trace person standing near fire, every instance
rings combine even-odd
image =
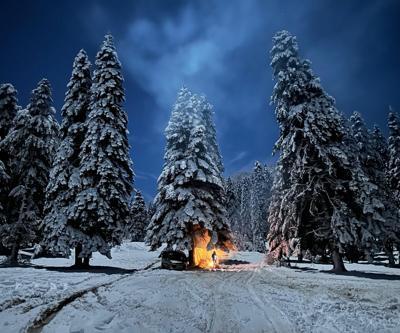
[[[217,266],[218,262],[218,258],[215,250],[214,250],[211,257],[213,262],[213,268],[214,270]]]

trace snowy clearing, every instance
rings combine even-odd
[[[298,264],[293,269],[264,266],[262,254],[246,252],[237,253],[234,258],[248,263],[228,266],[222,271],[193,271],[179,272],[157,269],[159,252],[147,252],[147,248],[141,243],[127,243],[113,251],[113,259],[109,260],[101,256],[95,256],[92,265],[137,269],[128,273],[110,270],[114,274],[108,274],[106,269],[95,273],[81,272],[66,272],[55,267],[71,265],[72,260],[48,259],[34,260],[33,264],[54,267],[50,270],[33,268],[0,268],[0,332],[188,332],[400,332],[400,270],[381,266],[361,264],[347,264],[349,273],[345,275],[335,275],[319,271],[330,269],[329,265]],[[83,294],[64,305],[41,325],[33,325],[42,314],[73,294],[83,290]]]

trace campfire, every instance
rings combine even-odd
[[[208,230],[199,228],[194,232],[193,239],[193,262],[194,266],[199,268],[206,269],[212,269],[219,268],[220,263],[229,258],[232,254],[235,249],[231,242],[223,242],[219,241],[217,245],[215,240],[213,240]]]

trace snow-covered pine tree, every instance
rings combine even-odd
[[[267,220],[269,203],[271,198],[272,176],[270,168],[267,167],[256,161],[254,169],[250,172],[242,172],[229,178],[225,183],[227,199],[226,206],[231,229],[235,239],[235,244],[238,249],[242,251],[256,251],[265,252],[265,240],[268,229],[268,225]]]
[[[388,154],[389,156],[387,166],[387,180],[389,185],[389,189],[391,190],[394,200],[393,200],[396,205],[398,213],[400,208],[400,121],[397,113],[396,113],[391,110],[389,114],[388,121],[389,134],[388,143]],[[398,218],[395,226],[397,249],[400,250],[400,223]],[[399,264],[400,262],[400,255],[399,257]]]
[[[51,89],[48,80],[43,79],[33,91],[30,102],[26,109],[18,112],[15,121],[15,125],[2,142],[2,149],[6,149],[12,157],[10,161],[11,190],[9,195],[12,199],[9,208],[10,212],[6,222],[1,229],[1,238],[4,245],[13,249],[9,259],[10,264],[17,264],[18,249],[22,246],[29,245],[38,240],[38,234],[39,224],[43,217],[43,209],[45,198],[45,190],[48,182],[51,165],[57,143],[58,124],[54,117],[55,111],[52,106]]]
[[[207,100],[204,96],[200,96],[198,100],[198,107],[203,110],[204,125],[206,129],[207,137],[209,144],[209,151],[211,155],[212,153],[211,159],[214,161],[218,168],[220,173],[224,173],[224,168],[222,158],[217,141],[217,137],[216,130],[214,122],[214,114],[213,107]]]
[[[4,139],[12,127],[13,125],[13,121],[19,109],[17,97],[17,92],[13,85],[9,83],[5,83],[0,85],[0,141]]]
[[[388,177],[389,185],[394,194],[394,197],[397,204],[400,208],[400,121],[398,115],[394,112],[390,112],[388,118],[388,126],[389,130],[388,147],[389,152],[388,169]]]
[[[251,222],[252,224],[251,215],[251,185],[252,187],[251,181],[251,177],[250,173],[244,173],[239,176],[238,183],[240,187],[240,209],[241,233],[243,238],[242,240],[247,250],[252,250],[251,241],[252,237],[252,233]]]
[[[10,177],[6,170],[6,167],[2,160],[0,160],[0,185],[1,183],[0,192],[0,231],[1,233],[2,226],[6,223],[7,219],[7,209],[9,186]],[[4,246],[2,242],[0,242],[0,254],[2,255],[7,252],[7,250]]]
[[[225,181],[226,204],[225,202],[227,213],[227,218],[229,222],[232,234],[233,234],[235,246],[240,251],[245,249],[245,246],[243,240],[241,229],[241,225],[242,225],[240,217],[240,209],[239,211],[240,203],[240,196],[238,193],[240,189],[235,180],[230,177]]]
[[[0,84],[0,142],[4,139],[12,127],[14,119],[19,109],[16,89],[10,83]],[[9,170],[7,170],[8,162],[10,157],[8,152],[4,150],[0,152],[0,225],[6,222],[7,203],[8,205],[8,194],[10,189],[9,179],[10,181]],[[0,243],[0,249],[2,246]]]
[[[268,215],[268,208],[270,201],[270,195],[272,184],[272,177],[267,167],[262,165],[260,162],[256,161],[251,177],[250,201],[251,231],[251,242],[253,251],[265,252],[266,250],[265,242],[268,231],[268,225],[267,221]]]
[[[388,207],[385,215],[387,216],[385,227],[385,232],[383,240],[384,248],[387,252],[391,261],[394,265],[394,257],[392,258],[394,244],[397,244],[397,250],[400,250],[400,223],[399,208],[395,200],[393,202],[393,193],[388,184],[388,168],[389,154],[388,143],[381,131],[379,127],[375,125],[371,134],[372,138],[372,148],[377,154],[378,159],[377,173],[381,180],[380,184],[383,186],[386,194],[385,201],[385,207]]]
[[[343,117],[337,110],[333,99],[322,88],[319,81],[310,68],[310,62],[299,57],[296,38],[286,31],[280,31],[273,38],[274,44],[271,52],[273,73],[276,81],[271,101],[276,105],[276,115],[280,130],[280,135],[275,148],[280,151],[277,169],[278,176],[274,189],[276,194],[271,203],[269,216],[270,228],[268,239],[271,256],[290,255],[291,243],[297,242],[302,250],[308,250],[315,253],[324,253],[327,246],[331,251],[335,271],[345,271],[341,255],[349,245],[364,248],[372,247],[375,239],[381,231],[382,217],[378,214],[382,207],[382,203],[371,201],[369,195],[373,187],[364,173],[351,146],[348,145]]]
[[[159,247],[164,243],[170,248],[189,251],[191,263],[193,264],[193,235],[199,230],[203,230],[209,234],[216,246],[224,245],[225,241],[230,243],[231,237],[224,204],[225,196],[221,171],[218,160],[214,160],[216,155],[210,139],[214,135],[208,131],[204,114],[204,102],[200,96],[191,93],[187,88],[182,88],[178,94],[177,100],[172,112],[170,120],[165,132],[167,141],[164,167],[158,181],[158,191],[155,201],[156,211],[147,230],[146,241],[153,250]]]
[[[287,234],[287,230],[283,231],[283,217],[281,214],[281,205],[283,201],[284,185],[282,181],[279,163],[276,168],[271,191],[272,193],[269,207],[268,208],[268,218],[267,222],[269,227],[269,230],[267,235],[268,251],[266,263],[270,265],[276,263],[276,262],[281,263],[283,258],[289,256],[292,252],[290,245],[290,239]],[[290,235],[290,237],[294,237],[294,235]]]
[[[253,250],[252,238],[251,201],[251,172],[242,172],[230,178],[230,180],[232,185],[227,194],[231,197],[227,205],[227,207],[229,222],[234,238],[237,249],[241,251],[249,251]]]
[[[152,217],[155,213],[156,212],[156,208],[153,202],[154,201],[152,201],[148,203],[147,209],[148,221],[147,225],[148,225]],[[147,228],[146,229],[147,231]]]
[[[81,163],[82,153],[81,147],[85,134],[85,122],[90,108],[92,79],[91,78],[91,65],[84,50],[80,50],[74,61],[71,77],[68,84],[63,107],[61,111],[62,119],[59,136],[60,142],[55,155],[46,192],[45,218],[43,223],[44,229],[44,237],[43,244],[51,251],[69,256],[71,247],[75,247],[75,264],[79,266],[83,263],[80,256],[81,242],[81,233],[79,229],[79,221],[73,220],[69,214],[70,210],[76,203],[76,198],[80,190],[79,168]]]
[[[146,205],[143,197],[140,191],[137,190],[133,201],[130,208],[130,224],[128,225],[127,236],[131,241],[138,242],[143,242],[145,237],[147,225],[148,225],[148,214]]]
[[[381,171],[386,174],[387,165],[386,167],[386,165],[389,159],[389,153],[388,142],[378,126],[374,124],[371,134],[372,145],[372,149],[375,149],[377,153],[380,157],[380,161],[384,167]]]
[[[112,36],[107,34],[101,48],[96,56],[96,69],[93,76],[92,93],[92,101],[89,113],[87,117],[85,137],[81,147],[82,158],[79,169],[80,181],[79,186],[80,190],[76,198],[76,202],[68,211],[68,217],[75,228],[74,235],[79,238],[79,242],[82,246],[80,257],[89,257],[92,253],[97,251],[110,258],[110,251],[112,246],[120,244],[123,238],[126,226],[129,222],[129,202],[133,188],[133,179],[132,162],[129,154],[129,150],[127,125],[128,121],[126,113],[123,109],[124,96],[123,81],[120,62],[117,55]]]
[[[393,247],[393,243],[395,239],[395,226],[397,223],[397,212],[396,205],[393,203],[391,191],[388,189],[385,172],[386,168],[387,148],[385,140],[383,136],[376,126],[373,132],[368,130],[362,117],[359,112],[354,112],[350,119],[351,125],[351,129],[353,136],[358,148],[358,158],[362,168],[371,183],[370,187],[371,189],[368,199],[376,203],[380,202],[383,205],[375,211],[379,214],[379,218],[383,218],[382,223],[384,227],[384,231],[379,238],[379,247],[384,248],[389,257],[389,263],[394,266]]]

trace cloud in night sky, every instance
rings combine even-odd
[[[298,1],[258,0],[177,0],[151,1],[145,0],[112,2],[99,0],[53,2],[38,0],[34,2],[21,0],[4,5],[0,17],[0,30],[12,32],[0,35],[0,45],[8,51],[0,53],[0,82],[13,82],[19,91],[21,104],[26,104],[31,90],[41,77],[48,77],[53,85],[55,105],[60,110],[73,58],[80,48],[85,48],[93,61],[104,34],[109,31],[113,32],[124,70],[130,135],[137,187],[143,191],[148,199],[155,193],[157,178],[162,168],[165,140],[163,135],[178,89],[184,84],[197,93],[204,93],[214,106],[218,139],[228,175],[251,167],[256,159],[272,164],[276,158],[270,156],[278,133],[273,108],[269,103],[273,84],[268,52],[271,47],[273,34],[278,30],[287,29],[298,37],[301,54],[310,59],[315,73],[319,76],[324,87],[336,100],[339,109],[348,115],[354,110],[360,110],[369,126],[376,123],[385,131],[388,105],[399,111],[398,87],[400,50],[398,40],[400,3],[396,0],[375,1],[355,0]]]
[[[217,101],[224,100],[227,93],[224,88],[224,84],[231,79],[235,79],[235,71],[231,61],[233,53],[244,46],[251,35],[255,34],[262,26],[259,16],[252,20],[238,20],[239,13],[245,17],[254,17],[254,2],[248,1],[234,1],[230,7],[219,1],[207,2],[207,7],[189,3],[178,10],[176,16],[163,18],[157,22],[147,18],[139,18],[130,25],[127,33],[120,45],[125,64],[145,90],[149,91],[157,101],[160,107],[164,108],[171,105],[176,95],[177,90],[184,84],[196,91],[200,91],[213,96]],[[206,10],[210,5],[213,10]]]

